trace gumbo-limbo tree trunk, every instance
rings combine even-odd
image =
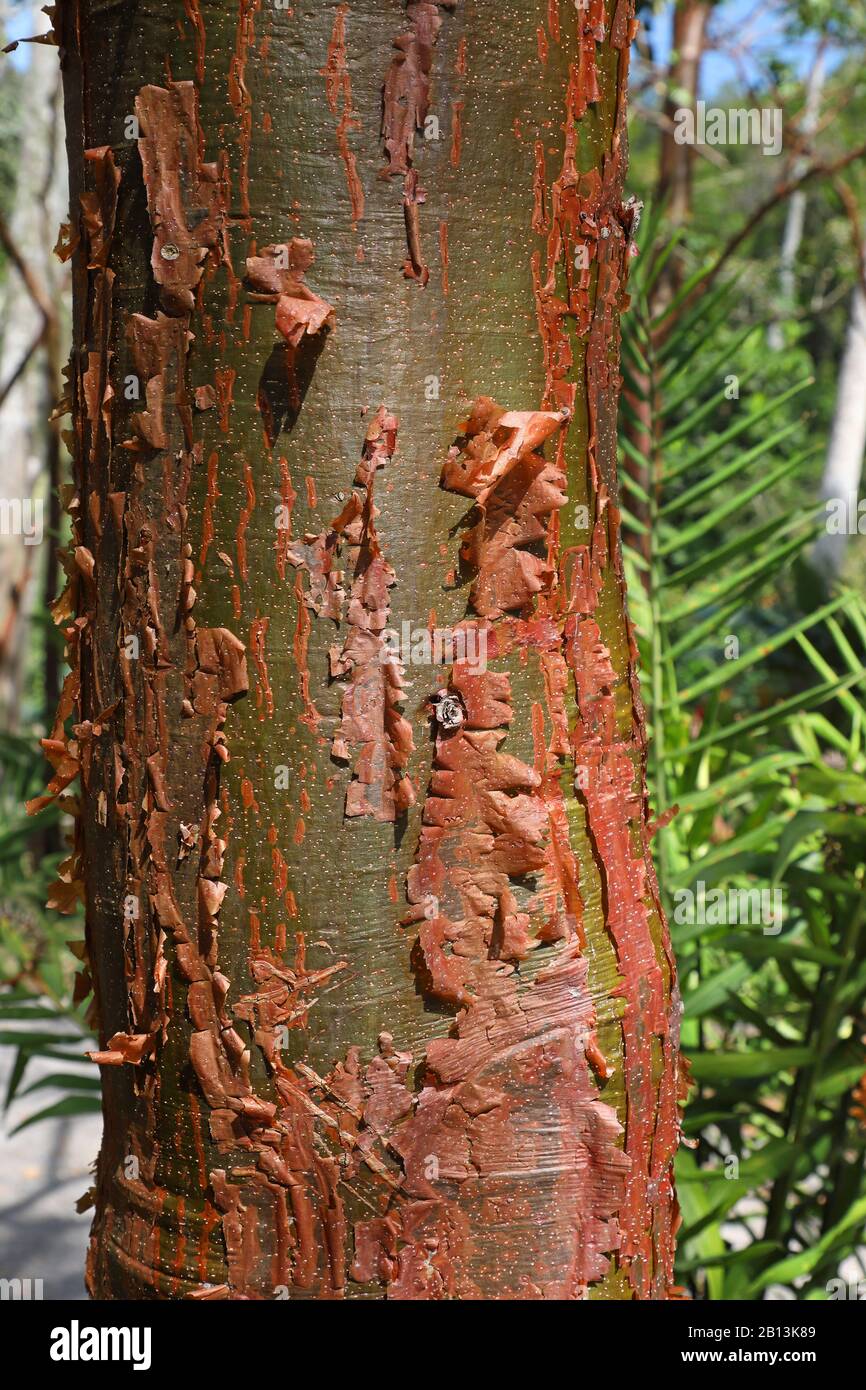
[[[51,740],[55,796],[80,773],[76,846],[54,898],[86,901],[85,979],[91,977],[106,1113],[87,1278],[100,1299],[654,1299],[673,1295],[679,997],[650,855],[644,727],[624,591],[614,466],[620,330],[636,205],[624,199],[627,70],[635,24],[631,0],[360,0],[275,4],[244,0],[60,0],[55,19],[65,90],[72,200],[66,248],[74,267],[74,342],[69,382],[76,474],[67,596],[58,606],[72,665]]]

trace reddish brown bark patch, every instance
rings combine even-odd
[[[141,133],[138,143],[154,235],[151,264],[154,279],[160,287],[163,306],[169,314],[189,314],[194,308],[193,290],[200,280],[207,251],[216,245],[221,233],[222,209],[225,201],[216,164],[204,164],[201,159],[201,134],[198,120],[196,91],[193,82],[179,82],[164,88],[146,85],[138,94],[135,107]]]
[[[549,562],[529,548],[546,538],[549,519],[566,502],[564,473],[557,463],[548,463],[537,449],[569,419],[569,412],[505,412],[485,397],[476,402],[466,426],[462,447],[454,447],[442,471],[442,487],[476,499],[469,532],[461,546],[460,557],[464,566],[476,574],[469,598],[475,614],[493,620],[506,612],[526,612],[535,595],[549,588],[553,575]]]
[[[397,577],[382,552],[375,524],[374,488],[376,472],[390,461],[396,447],[397,420],[381,406],[368,429],[352,495],[332,529],[344,537],[348,564],[353,575],[348,608],[349,633],[341,648],[331,648],[330,667],[332,677],[348,680],[342,699],[342,718],[332,744],[332,757],[349,762],[351,749],[356,748],[353,776],[346,795],[346,816],[371,816],[380,821],[393,821],[414,802],[414,793],[405,770],[414,746],[411,727],[399,710],[403,692],[402,667],[382,638],[390,617],[389,591]]]
[[[382,172],[382,178],[403,175],[403,206],[408,255],[403,265],[403,274],[424,286],[429,282],[429,270],[422,251],[419,210],[427,197],[419,185],[414,160],[416,134],[424,129],[429,111],[433,53],[442,23],[441,10],[454,11],[458,0],[440,0],[436,3],[427,3],[423,0],[410,0],[406,7],[410,28],[393,40],[394,53],[383,87],[382,135],[388,162]],[[455,135],[457,158],[459,163],[459,136]]]
[[[340,4],[336,11],[333,30],[328,49],[327,62],[324,70],[326,97],[332,114],[339,116],[336,132],[338,149],[345,169],[353,225],[363,219],[365,203],[363,188],[357,169],[357,161],[349,143],[349,133],[361,126],[353,108],[352,89],[347,56],[346,22],[349,11],[349,4]]]

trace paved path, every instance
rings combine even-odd
[[[87,1115],[40,1122],[11,1137],[8,1132],[29,1113],[61,1098],[48,1088],[16,1102],[0,1120],[0,1278],[42,1279],[45,1300],[85,1300],[83,1276],[86,1246],[92,1212],[77,1215],[74,1204],[91,1183],[91,1167],[98,1151],[101,1128],[100,1117]],[[57,1068],[56,1062],[34,1058],[28,1067],[27,1083]],[[0,1047],[0,1087],[4,1091],[13,1053]]]

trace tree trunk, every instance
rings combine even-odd
[[[796,265],[804,231],[807,202],[806,188],[798,187],[791,195],[788,202],[780,254],[779,283],[779,312],[768,327],[768,344],[776,352],[784,347],[783,316],[796,312],[796,294],[797,284]],[[818,126],[827,68],[827,39],[822,36],[818,43],[806,88],[806,95],[800,126],[800,134],[804,149],[792,163],[788,177],[793,180],[801,177],[809,165],[812,141]]]
[[[44,317],[14,264],[7,263],[2,305],[2,343],[0,347],[0,384],[13,383],[0,406],[0,431],[3,441],[2,498],[43,509],[42,532],[48,534],[55,515],[50,476],[51,459],[57,447],[56,433],[45,421],[58,398],[60,383],[57,377],[57,335],[52,324],[46,331]],[[9,221],[10,239],[46,302],[59,307],[67,275],[52,254],[52,242],[46,222],[56,226],[67,198],[56,58],[50,47],[34,43],[28,53],[26,79],[29,111],[21,126],[21,142],[14,205]],[[35,579],[44,550],[40,550],[38,529],[27,538],[6,524],[5,512],[0,538],[0,707],[4,729],[18,730],[27,696],[29,622],[37,596]],[[33,33],[46,27],[38,6],[29,14]],[[29,518],[38,526],[36,511]]]
[[[573,6],[366,0],[280,10],[257,3],[61,0],[58,22],[67,105],[75,251],[74,417],[78,473],[71,675],[60,715],[80,689],[73,747],[57,728],[55,791],[81,765],[78,861],[86,886],[88,955],[100,1028],[105,1120],[88,1279],[96,1298],[662,1298],[672,1291],[679,1000],[648,844],[644,729],[621,568],[615,470],[618,338],[633,215],[623,204],[626,81],[634,18],[629,0]]]
[[[672,227],[683,225],[690,217],[692,201],[693,167],[696,155],[693,145],[677,142],[674,136],[676,111],[685,106],[695,111],[700,82],[700,72],[706,35],[706,28],[711,6],[704,0],[676,0],[672,18],[672,53],[668,79],[672,94],[665,99],[664,114],[666,118],[661,134],[659,170],[657,196],[667,203],[666,211]]]
[[[858,518],[858,499],[866,440],[866,295],[859,282],[853,291],[844,349],[840,366],[833,420],[821,484],[820,496],[826,501],[843,500],[849,516]],[[827,582],[832,582],[841,574],[848,540],[846,530],[827,530],[818,539],[812,551],[812,563]]]

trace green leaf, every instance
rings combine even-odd
[[[17,1048],[7,1084],[4,1101],[4,1110],[7,1109],[17,1092],[32,1054],[21,1048]]]
[[[764,438],[744,454],[739,454],[725,465],[720,465],[704,478],[694,484],[665,504],[660,510],[660,514],[665,521],[673,514],[690,506],[718,488],[723,482],[744,472],[749,465],[769,452],[800,428],[799,422],[793,422]]]
[[[665,761],[680,760],[686,750],[690,754],[719,746],[724,742],[743,737],[748,733],[756,732],[764,735],[772,727],[787,720],[790,713],[806,708],[817,706],[835,697],[840,688],[847,689],[866,678],[866,673],[853,675],[814,686],[754,714],[732,722],[696,739],[687,749],[669,749],[664,754]]]
[[[752,1079],[774,1076],[808,1065],[814,1058],[810,1047],[792,1047],[786,1048],[757,1049],[750,1052],[692,1052],[689,1056],[692,1074],[698,1081],[715,1084],[747,1078]]]
[[[796,634],[814,626],[832,613],[837,611],[849,602],[849,594],[843,593],[822,607],[769,638],[736,660],[722,663],[719,669],[680,693],[681,702],[691,701],[719,685],[728,683],[735,675],[762,660],[773,652],[786,645]]]
[[[80,1074],[67,1072],[60,1072],[44,1076],[19,1092],[21,1097],[42,1089],[76,1090],[99,1093],[101,1089],[101,1082],[97,1075]]]
[[[764,579],[777,582],[782,569],[788,559],[803,549],[814,536],[814,528],[802,532],[757,560],[697,591],[679,605],[667,610],[662,609],[662,617],[665,624],[672,624],[693,616],[703,608],[716,604],[730,595],[741,593],[748,584],[752,593],[755,587],[749,581]]]
[[[829,812],[823,809],[815,810],[804,809],[796,813],[781,836],[773,865],[772,880],[774,884],[781,880],[787,867],[801,851],[801,846],[815,835],[853,835],[860,839],[866,839],[866,822],[860,816]]]
[[[784,773],[790,768],[807,762],[806,756],[780,751],[771,753],[717,779],[706,789],[684,796],[676,795],[680,816],[691,813],[708,806],[718,806],[724,799],[735,796],[738,792],[771,775]]]
[[[839,967],[845,959],[835,951],[813,946],[807,942],[781,936],[766,935],[747,937],[739,935],[721,936],[717,944],[752,958],[787,960],[805,960],[813,963]]]
[[[745,344],[748,339],[761,330],[759,325],[750,324],[741,335],[730,344],[726,343],[722,351],[714,356],[707,365],[695,374],[690,373],[687,384],[679,394],[665,392],[659,406],[663,419],[675,414],[685,405],[696,398],[698,394],[708,382],[716,379],[721,368],[729,368],[736,352]]]
[[[699,1018],[716,1011],[730,993],[735,993],[752,972],[751,964],[737,961],[703,982],[694,990],[684,992],[683,1000],[685,1015],[689,1018]]]
[[[691,472],[704,463],[712,460],[725,445],[731,442],[782,407],[788,400],[814,384],[814,379],[810,376],[802,380],[759,410],[744,416],[733,425],[712,439],[696,453],[688,457],[665,471],[665,482],[669,483],[686,472]]]
[[[100,1114],[101,1106],[98,1098],[89,1096],[69,1096],[27,1117],[10,1131],[10,1135],[16,1134],[36,1123],[47,1119],[68,1117],[85,1114]]]
[[[821,1263],[827,1254],[832,1251],[849,1232],[861,1232],[866,1220],[866,1196],[855,1203],[840,1221],[808,1248],[771,1265],[760,1274],[749,1287],[749,1296],[754,1298],[771,1284],[790,1284],[806,1276]]]
[[[660,576],[661,587],[684,586],[704,577],[706,573],[715,574],[720,573],[730,560],[736,559],[740,554],[755,554],[766,538],[778,536],[786,532],[790,525],[805,522],[812,513],[798,507],[738,533],[734,538],[726,542],[682,568],[674,569]]]
[[[84,1035],[76,1033],[42,1032],[18,1030],[0,1030],[0,1045],[23,1047],[29,1050],[66,1044],[78,1043],[83,1049],[88,1040]]]
[[[658,545],[656,549],[659,557],[663,558],[675,551],[684,549],[739,511],[755,497],[771,489],[781,480],[798,472],[806,460],[817,451],[812,448],[780,465],[768,475],[757,479],[747,487],[740,490],[688,526],[673,531],[669,540]]]

